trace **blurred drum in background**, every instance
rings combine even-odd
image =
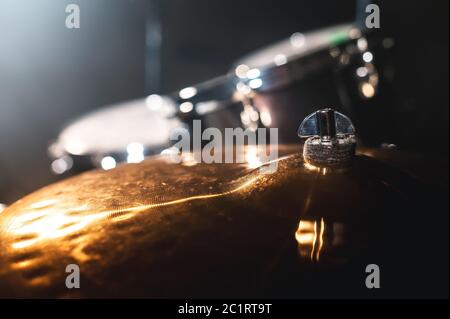
[[[62,174],[68,171],[75,173],[98,167],[105,169],[111,169],[121,162],[141,162],[145,156],[158,153],[169,146],[169,133],[175,128],[182,125],[176,117],[170,117],[174,112],[175,105],[170,99],[154,95],[144,99],[127,102],[111,106],[88,114],[68,125],[60,134],[58,138],[49,148],[49,155],[53,160],[51,166],[52,171],[57,174]]]
[[[366,145],[377,146],[384,141],[380,134],[374,141],[371,132],[378,129],[380,121],[390,117],[389,105],[385,100],[390,98],[389,90],[381,80],[385,77],[379,70],[384,69],[375,63],[375,56],[381,48],[377,39],[372,37],[370,41],[361,31],[351,25],[343,25],[306,33],[295,33],[288,39],[256,52],[242,59],[236,64],[235,71],[238,77],[242,78],[246,86],[241,86],[250,104],[255,106],[260,116],[261,125],[278,128],[282,143],[293,142],[292,133],[296,128],[296,122],[292,119],[303,118],[318,107],[340,107],[339,111],[350,114],[357,126],[365,128],[358,134]]]
[[[196,86],[184,88],[171,96],[179,106],[178,116],[188,123],[193,119],[202,119],[205,125],[219,128],[228,127],[244,127],[253,130],[259,127],[278,127],[280,142],[285,143],[293,142],[292,137],[298,123],[292,119],[303,118],[318,107],[341,106],[340,110],[353,117],[358,126],[365,127],[359,132],[364,144],[377,147],[390,136],[389,129],[384,128],[374,139],[372,132],[379,131],[379,124],[389,122],[391,111],[392,95],[388,77],[385,76],[385,70],[393,72],[391,67],[386,65],[387,50],[393,46],[393,40],[389,39],[383,41],[375,36],[364,34],[350,23],[306,33],[294,33],[287,39],[257,51],[236,62],[230,74]],[[382,57],[378,63],[374,56]]]
[[[376,38],[372,40],[351,24],[345,24],[307,33],[294,33],[287,39],[251,54],[237,61],[229,73],[197,85],[186,87],[169,95],[163,96],[154,94],[143,99],[117,105],[86,115],[65,128],[50,149],[53,171],[59,174],[69,171],[78,172],[97,167],[108,169],[120,162],[139,162],[147,155],[159,153],[174,144],[169,138],[174,129],[191,130],[193,120],[200,119],[203,127],[214,127],[219,129],[240,127],[255,130],[259,127],[277,127],[279,143],[291,143],[295,137],[299,118],[303,118],[318,108],[342,106],[339,110],[353,117],[357,126],[363,128],[358,134],[366,145],[378,145],[385,141],[381,132],[374,140],[368,133],[378,129],[379,124],[389,121],[388,85],[382,84],[384,77],[375,60],[376,51],[385,50]],[[384,134],[388,136],[388,130],[384,129]]]

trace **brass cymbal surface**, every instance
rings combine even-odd
[[[351,169],[342,172],[310,167],[303,163],[300,146],[280,146],[277,172],[267,174],[249,164],[211,164],[197,163],[187,156],[181,164],[175,164],[163,156],[153,156],[138,164],[121,165],[109,171],[95,170],[53,184],[23,198],[0,213],[0,297],[50,297],[67,298],[92,297],[266,297],[366,296],[371,293],[364,285],[364,266],[370,263],[378,263],[387,274],[383,277],[386,282],[394,276],[397,282],[379,296],[395,296],[407,290],[413,296],[432,288],[444,264],[434,252],[444,249],[446,244],[440,241],[439,226],[435,223],[444,219],[435,192],[428,191],[415,179],[397,169],[358,153]],[[80,265],[81,286],[78,290],[65,287],[66,268],[70,264]],[[426,282],[418,280],[412,290],[408,285],[412,271],[425,268],[437,271]],[[438,259],[432,266],[423,252]],[[405,271],[401,263],[414,263]]]

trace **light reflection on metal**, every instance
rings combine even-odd
[[[272,118],[269,110],[262,110],[260,113],[260,117],[261,121],[264,126],[269,127],[272,123]]]
[[[20,213],[12,219],[3,219],[0,228],[5,234],[9,234],[8,246],[13,250],[24,251],[41,247],[70,251],[70,255],[79,260],[86,260],[94,256],[83,251],[83,247],[104,235],[104,231],[100,231],[107,223],[124,221],[133,218],[136,214],[145,212],[149,210],[161,207],[181,204],[193,201],[216,198],[251,190],[255,184],[259,183],[260,179],[264,179],[264,175],[252,170],[249,174],[235,180],[231,180],[229,185],[219,191],[204,194],[192,195],[165,201],[154,200],[150,203],[146,204],[131,205],[123,207],[107,204],[104,209],[88,204],[76,204],[84,201],[78,192],[60,197],[44,198],[18,207]],[[247,158],[249,165],[254,165],[258,161],[255,148],[248,147]],[[289,157],[280,157],[274,161],[284,160]],[[27,263],[22,263],[16,267],[26,267]],[[101,193],[96,196],[103,196]]]
[[[128,144],[127,149],[128,156],[127,157],[127,162],[130,163],[138,163],[144,160],[144,147],[141,143],[135,142]]]
[[[364,64],[364,66],[359,67],[356,69],[356,73],[359,82],[358,87],[360,93],[363,98],[369,99],[375,96],[377,92],[378,84],[379,80],[379,76],[374,64],[369,62]],[[364,52],[363,59],[365,54],[370,52]],[[366,55],[366,60],[368,59]]]
[[[181,103],[179,107],[181,112],[186,113],[187,113],[191,112],[194,108],[193,104],[190,102],[185,102]]]
[[[179,91],[179,97],[183,99],[189,99],[193,97],[197,94],[197,89],[194,87],[187,87]]]
[[[73,165],[73,161],[71,157],[67,155],[64,155],[59,158],[54,160],[51,164],[51,169],[53,173],[59,175],[64,173],[71,169]]]
[[[259,88],[263,85],[263,81],[260,78],[257,78],[250,80],[249,83],[250,88],[254,89],[258,89]]]
[[[34,264],[40,261],[38,258],[38,260],[34,259],[27,259],[27,260],[16,262],[11,265],[12,268],[15,269],[19,269],[28,268],[32,266]]]
[[[357,40],[357,47],[361,55],[362,65],[356,69],[356,73],[358,84],[358,89],[361,97],[365,99],[371,99],[376,95],[377,91],[379,78],[377,70],[374,64],[373,65],[374,56],[372,52],[368,51],[369,48],[367,39],[363,37]]]
[[[255,79],[259,77],[260,77],[261,73],[261,71],[259,69],[255,68],[253,69],[251,69],[247,72],[246,77],[249,79]]]
[[[290,38],[290,42],[292,46],[296,48],[300,48],[300,47],[304,46],[306,37],[301,33],[297,32],[293,34],[292,34]]]
[[[319,241],[319,245],[317,250],[316,259],[319,263],[320,259],[320,254],[322,250],[324,242],[323,235],[324,235],[325,227],[325,223],[322,217],[320,223]]]
[[[363,37],[363,38],[358,39],[357,42],[357,46],[360,51],[366,51],[368,47],[368,43],[366,38]]]
[[[218,109],[219,109],[220,105],[220,102],[213,100],[205,102],[200,102],[195,105],[195,111],[200,115],[207,114],[213,112]]]
[[[282,54],[278,54],[274,57],[274,61],[275,65],[280,66],[281,66],[287,63],[287,59],[286,55]]]
[[[101,162],[101,166],[104,170],[108,170],[112,169],[116,167],[116,160],[111,156],[106,156],[102,158]]]
[[[363,53],[362,57],[364,61],[364,62],[369,63],[371,63],[373,59],[373,54],[371,52],[367,51]]]
[[[261,160],[258,155],[259,153],[258,146],[252,145],[248,146],[245,150],[245,159],[247,163],[247,167],[250,169],[254,169],[259,167],[263,164]]]
[[[374,97],[375,93],[376,93],[375,88],[371,83],[366,82],[362,82],[359,86],[360,91],[365,98],[370,98]]]
[[[327,223],[323,217],[311,220],[301,219],[295,234],[295,239],[298,246],[298,250],[301,260],[309,262],[344,263],[348,260],[344,249],[347,245],[346,236],[347,236],[346,223],[338,222]]]
[[[323,175],[326,175],[328,171],[326,167],[319,167],[305,161],[304,163],[304,167],[308,170],[314,172],[316,172]]]
[[[251,91],[250,87],[241,82],[239,82],[238,84],[237,82],[236,88],[238,92],[245,96],[246,95],[250,93],[251,93]]]
[[[193,153],[187,152],[189,153],[182,153],[181,158],[181,165],[189,167],[194,166],[198,164]]]
[[[246,65],[244,64],[240,64],[242,65],[238,65],[235,69],[235,73],[239,78],[244,79],[247,77],[247,72],[248,72],[250,68]]]
[[[315,220],[313,230],[313,234],[312,239],[313,237],[312,243],[312,247],[310,257],[312,262],[314,259],[314,252],[316,244],[317,236],[317,223]]]
[[[255,107],[249,104],[244,104],[244,106],[243,110],[240,115],[241,121],[244,127],[249,129],[252,131],[256,130],[258,127],[258,121],[260,117],[258,112]]]
[[[314,232],[314,222],[305,220],[300,220],[298,228],[295,234],[296,239],[299,244],[309,244],[313,242]]]
[[[14,249],[23,249],[43,241],[59,238],[63,238],[80,231],[91,225],[112,215],[117,215],[121,221],[133,217],[133,214],[158,207],[174,205],[197,200],[208,199],[233,194],[252,186],[261,176],[256,174],[248,177],[236,187],[226,191],[217,193],[196,195],[169,201],[102,211],[87,214],[82,212],[93,211],[88,205],[77,207],[67,207],[63,204],[59,204],[52,199],[37,203],[30,206],[30,211],[16,217],[8,229],[9,233],[14,236],[18,236],[21,240],[13,242],[11,246]],[[43,202],[47,206],[41,206]],[[48,206],[47,203],[53,203]]]
[[[355,27],[349,30],[349,34],[350,38],[355,39],[361,37],[362,33],[360,29]]]
[[[35,209],[39,209],[43,208],[48,207],[57,203],[59,201],[56,199],[49,199],[45,200],[42,200],[34,203],[30,205],[30,208]]]
[[[368,74],[368,69],[365,67],[359,67],[358,69],[357,67],[356,73],[358,76],[359,77],[363,78],[367,76]]]
[[[152,94],[147,97],[145,101],[146,103],[146,105],[150,110],[155,111],[159,110],[162,107],[163,103],[163,99],[160,95],[154,94]]]
[[[319,262],[324,243],[325,223],[322,217],[319,225],[316,221],[300,220],[298,228],[295,234],[295,238],[298,244],[299,248],[300,256],[303,258],[309,258],[310,261],[315,262],[313,261]]]
[[[63,237],[80,230],[98,219],[103,218],[105,213],[99,213],[87,215],[79,214],[67,214],[65,207],[54,205],[40,209],[34,210],[30,207],[31,211],[15,218],[9,229],[9,232],[24,239],[13,243],[12,248],[17,249],[24,248],[33,245],[42,240]],[[82,212],[88,209],[87,205],[69,209],[72,211]]]
[[[67,139],[69,140],[65,141],[65,150],[69,153],[75,155],[81,155],[86,152],[86,150],[83,143],[82,142],[75,139]]]
[[[180,150],[176,147],[172,147],[165,149],[162,151],[161,151],[160,155],[169,157],[171,156],[180,154]]]

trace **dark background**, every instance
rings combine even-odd
[[[165,0],[161,1],[125,0],[41,0],[37,1],[15,0],[0,0],[0,202],[9,203],[34,190],[55,180],[49,169],[47,146],[69,120],[90,110],[116,102],[141,97],[151,93],[166,93],[225,73],[233,62],[244,54],[287,37],[294,32],[312,30],[338,23],[353,21],[357,10],[356,1],[228,0]],[[393,106],[398,126],[392,140],[401,146],[433,156],[448,158],[448,1],[381,1],[381,33],[394,38],[396,44],[393,56],[396,71],[394,83],[396,97]],[[65,27],[65,8],[68,3],[79,4],[81,11],[81,29],[70,30]]]

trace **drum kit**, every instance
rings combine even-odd
[[[295,33],[287,39],[242,58],[233,65],[229,73],[199,84],[187,87],[168,95],[153,94],[145,98],[107,107],[89,114],[68,125],[49,148],[49,153],[52,160],[51,170],[57,174],[77,173],[94,168],[110,168],[121,162],[134,162],[143,160],[145,156],[157,154],[171,147],[170,134],[177,130],[192,130],[192,120],[200,119],[203,126],[216,128],[237,127],[253,130],[259,127],[277,127],[280,144],[296,142],[296,130],[300,120],[317,109],[331,106],[351,116],[359,127],[363,118],[358,114],[370,112],[386,115],[389,111],[383,102],[383,92],[379,92],[380,76],[374,61],[374,51],[378,50],[376,42],[372,47],[364,34],[352,24],[336,26],[303,34]],[[368,134],[361,137],[372,143]],[[375,103],[380,105],[376,110],[370,105]]]
[[[305,34],[295,33],[289,38],[238,60],[228,74],[166,95],[156,95],[98,110],[70,123],[49,147],[52,171],[63,176],[75,175],[37,191],[6,208],[0,215],[0,297],[53,297],[64,298],[95,297],[279,297],[382,297],[429,296],[447,284],[440,278],[448,271],[448,260],[439,252],[448,250],[448,243],[440,239],[448,224],[448,203],[443,192],[403,170],[401,161],[391,161],[400,151],[393,147],[371,148],[384,140],[383,132],[372,134],[389,113],[384,94],[384,77],[375,59],[380,44],[349,23]],[[279,128],[277,170],[268,175],[260,172],[269,163],[257,162],[251,155],[247,163],[209,164],[194,161],[190,153],[182,154],[182,163],[173,163],[166,154],[174,145],[170,137],[174,130],[191,131],[193,120],[201,120],[203,125],[216,128],[239,127],[253,131],[259,128]],[[379,264],[386,289],[370,290],[364,283],[366,265]],[[81,280],[80,288],[66,287],[66,265],[79,265]],[[235,150],[252,155],[252,144]]]

